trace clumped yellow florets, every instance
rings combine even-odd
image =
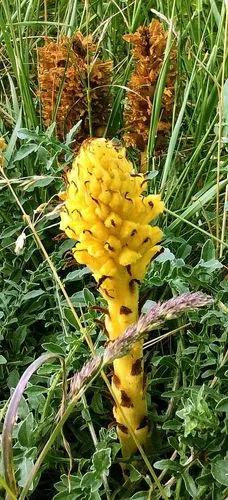
[[[138,320],[138,284],[145,274],[146,268],[151,259],[159,250],[158,242],[162,239],[162,232],[157,226],[153,227],[149,223],[163,211],[164,207],[159,195],[145,195],[147,183],[143,175],[135,173],[132,164],[127,160],[125,150],[118,141],[111,141],[103,138],[88,140],[84,142],[69,174],[67,191],[61,197],[65,202],[61,217],[61,227],[69,237],[78,241],[73,251],[77,261],[90,267],[98,284],[98,288],[107,302],[108,310],[104,321],[110,341],[123,333],[128,326]],[[114,373],[112,379],[112,389],[116,404],[113,411],[124,457],[129,457],[137,448],[132,437],[132,431],[141,445],[146,445],[149,430],[148,425],[143,366],[143,342],[137,342],[128,355],[114,361]]]
[[[147,185],[142,174],[136,174],[131,163],[127,160],[124,148],[111,141],[102,138],[85,141],[68,175],[69,184],[65,197],[65,208],[61,215],[61,228],[70,238],[78,241],[73,251],[75,258],[79,263],[87,265],[92,271],[98,283],[103,276],[115,277],[123,269],[134,279],[141,280],[145,273],[147,265],[160,248],[157,244],[162,239],[162,231],[157,227],[152,227],[149,223],[163,211],[164,205],[159,195],[144,196]]]

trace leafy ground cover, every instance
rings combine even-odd
[[[121,2],[95,0],[90,2],[73,1],[5,0],[0,9],[1,67],[0,127],[7,146],[4,152],[4,167],[0,181],[1,284],[0,295],[1,342],[0,373],[2,403],[0,417],[3,424],[10,396],[26,368],[43,353],[54,353],[56,358],[48,358],[33,375],[23,394],[13,432],[14,469],[20,492],[17,498],[74,499],[138,499],[157,498],[222,500],[227,497],[228,471],[226,429],[227,395],[226,339],[227,329],[227,244],[226,235],[228,158],[227,153],[228,108],[227,57],[228,2],[208,0],[162,2],[158,0]],[[202,291],[214,297],[214,305],[168,322],[146,340],[144,346],[148,404],[151,429],[151,446],[143,456],[139,453],[129,462],[127,473],[122,475],[120,448],[113,423],[111,396],[102,378],[98,376],[88,387],[67,420],[61,433],[56,431],[58,418],[66,403],[67,382],[92,355],[83,335],[88,332],[97,351],[107,342],[103,327],[103,313],[95,308],[104,304],[87,269],[73,263],[71,252],[74,241],[59,238],[58,192],[64,188],[63,173],[73,158],[72,142],[77,132],[77,126],[61,141],[56,138],[54,121],[47,130],[43,127],[37,89],[37,48],[43,45],[45,36],[71,35],[79,29],[83,34],[92,33],[99,44],[99,57],[114,60],[111,85],[112,103],[107,124],[106,136],[121,139],[123,134],[123,111],[127,83],[133,66],[129,44],[123,40],[122,35],[134,32],[140,25],[149,23],[152,18],[162,20],[167,30],[171,24],[178,57],[172,125],[166,148],[158,155],[155,148],[156,119],[151,120],[148,151],[150,161],[149,190],[161,193],[167,209],[158,222],[165,232],[164,251],[153,262],[140,289],[141,309],[146,312],[153,302],[163,301],[187,291]],[[26,484],[35,463],[49,437],[54,435],[55,439],[33,477],[30,489],[26,495]],[[137,169],[137,150],[129,149],[128,154]],[[161,80],[155,91],[154,108],[159,105]],[[7,488],[1,470],[0,482],[2,499]],[[105,374],[110,378],[110,371],[108,367]]]

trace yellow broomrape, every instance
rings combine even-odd
[[[148,185],[143,174],[135,173],[132,164],[127,160],[125,150],[118,141],[101,139],[90,139],[84,142],[68,176],[68,187],[62,197],[65,201],[61,216],[61,228],[72,239],[78,240],[72,252],[77,262],[87,265],[92,271],[100,292],[107,302],[108,310],[105,322],[110,341],[123,333],[126,328],[138,319],[138,286],[145,274],[147,266],[160,248],[158,244],[162,237],[162,231],[156,226],[148,224],[163,211],[164,205],[159,195],[144,195]],[[145,445],[148,434],[148,422],[144,383],[142,342],[138,342],[129,354],[114,361],[114,374],[112,380],[112,387],[117,400],[123,411],[126,420],[116,405],[113,411],[117,424],[118,435],[121,443],[123,456],[128,458],[137,448],[126,424],[128,421],[141,445]]]

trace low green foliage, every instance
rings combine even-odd
[[[123,476],[118,442],[113,422],[111,397],[101,377],[96,378],[78,403],[48,452],[33,481],[28,497],[61,500],[87,499],[98,500],[103,498],[140,500],[161,498],[222,500],[228,495],[227,428],[226,414],[228,410],[226,351],[228,320],[227,242],[226,235],[228,158],[227,153],[227,29],[228,11],[227,2],[207,0],[188,2],[135,1],[107,2],[96,0],[91,2],[23,0],[14,2],[5,0],[0,11],[1,65],[0,130],[7,143],[5,154],[5,172],[25,212],[29,214],[37,232],[60,277],[82,323],[91,336],[96,351],[102,348],[107,339],[102,327],[104,319],[102,308],[106,305],[97,293],[94,281],[86,268],[82,268],[72,261],[71,251],[74,241],[55,239],[59,233],[58,198],[55,194],[64,188],[62,174],[73,158],[72,143],[80,124],[75,125],[62,144],[55,136],[55,123],[46,132],[42,127],[37,97],[36,48],[42,44],[44,35],[55,36],[80,29],[84,34],[93,30],[103,58],[114,58],[112,90],[113,102],[107,127],[107,135],[121,138],[123,125],[122,116],[126,86],[132,66],[128,45],[122,39],[122,34],[131,32],[154,16],[172,20],[178,49],[178,71],[173,122],[167,149],[158,157],[153,156],[154,122],[151,131],[149,188],[162,193],[168,210],[160,221],[165,230],[164,252],[157,257],[148,272],[140,291],[140,306],[145,311],[153,301],[163,300],[186,291],[200,290],[213,296],[215,303],[210,309],[193,312],[166,325],[157,334],[172,332],[166,340],[150,348],[150,338],[145,341],[145,365],[148,376],[148,403],[151,428],[151,446],[146,455],[162,486],[163,495],[140,454],[136,455]],[[35,240],[5,179],[0,177],[0,321],[0,370],[1,400],[0,421],[4,420],[9,398],[25,369],[44,351],[55,353],[65,360],[65,369],[68,380],[92,356],[75,318]],[[56,360],[44,363],[31,378],[23,395],[14,427],[13,438],[14,467],[18,486],[23,491],[33,466],[49,437],[56,430],[57,416],[65,404],[64,367]],[[0,473],[0,497],[4,498],[4,490],[11,494]],[[137,151],[129,151],[129,155],[137,167]]]

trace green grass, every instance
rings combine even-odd
[[[191,2],[151,0],[116,1],[38,0],[3,0],[0,9],[1,72],[0,87],[0,133],[6,139],[5,166],[0,181],[0,281],[0,341],[1,425],[4,420],[10,395],[27,367],[44,352],[56,354],[56,360],[48,359],[33,373],[23,394],[13,432],[13,460],[9,463],[14,470],[19,491],[17,498],[68,500],[81,499],[99,500],[104,498],[141,500],[153,498],[221,500],[228,495],[226,448],[227,372],[226,363],[227,309],[227,185],[228,163],[227,50],[228,10],[227,1],[197,0]],[[152,301],[165,300],[182,292],[202,290],[215,298],[214,306],[169,322],[156,333],[156,337],[168,334],[151,348],[151,339],[145,343],[145,365],[148,376],[148,404],[151,427],[151,446],[149,450],[137,454],[128,465],[128,475],[123,476],[120,468],[121,456],[112,417],[112,403],[109,390],[110,371],[106,368],[103,378],[99,376],[86,386],[84,395],[73,406],[66,398],[70,378],[92,356],[91,350],[100,350],[106,339],[97,322],[104,319],[102,313],[95,310],[94,305],[104,305],[96,291],[92,277],[75,264],[68,268],[73,242],[68,240],[58,241],[59,223],[56,194],[63,188],[62,173],[65,166],[71,164],[73,155],[69,138],[62,144],[55,138],[54,124],[47,130],[43,129],[37,92],[37,47],[42,45],[45,36],[56,37],[62,34],[72,34],[79,29],[85,34],[93,32],[99,47],[99,56],[115,61],[111,89],[113,101],[106,127],[106,136],[121,138],[123,130],[123,109],[127,83],[133,67],[129,44],[123,41],[122,34],[133,32],[142,24],[149,22],[153,17],[167,19],[170,32],[166,49],[167,55],[174,40],[177,46],[178,66],[172,128],[166,150],[157,158],[154,152],[162,91],[168,62],[165,58],[155,93],[148,145],[149,167],[156,175],[151,175],[149,190],[162,193],[167,209],[160,221],[165,233],[164,252],[154,261],[140,289],[140,304],[145,307]],[[0,498],[16,498],[0,475]],[[23,251],[17,255],[14,244],[23,231],[26,236]],[[65,409],[67,418],[62,431],[56,416]],[[137,151],[128,151],[137,169]],[[31,480],[32,485],[28,494],[26,485]]]

